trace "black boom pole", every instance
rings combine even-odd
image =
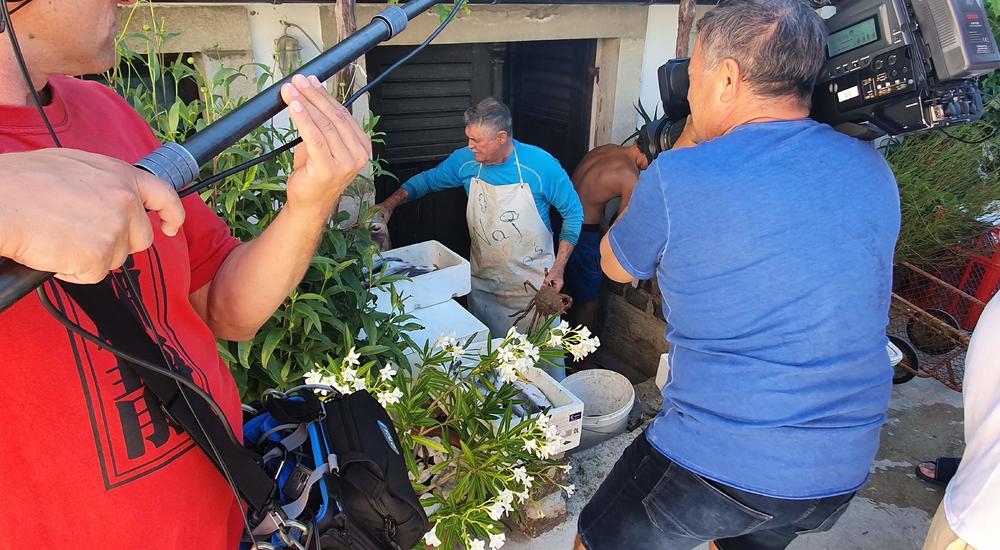
[[[280,96],[280,87],[290,79],[289,75],[263,91],[221,119],[209,125],[183,143],[166,143],[138,162],[137,166],[168,182],[178,191],[196,180],[200,167],[287,107]],[[317,76],[321,81],[325,81],[380,43],[397,35],[405,29],[409,21],[442,0],[412,0],[403,5],[393,5],[379,13],[370,23],[300,68],[297,73]],[[0,312],[2,312],[50,278],[54,274],[33,270],[6,258],[0,258]]]

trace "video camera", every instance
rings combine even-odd
[[[979,120],[984,112],[983,98],[976,79],[1000,67],[1000,55],[982,0],[844,0],[836,4],[837,13],[825,21],[829,32],[826,60],[814,89],[811,117],[847,134],[866,141],[889,134],[895,136]],[[691,110],[687,101],[689,59],[682,58],[669,60],[656,71],[665,116],[647,124],[640,130],[638,144],[651,159],[674,145]]]

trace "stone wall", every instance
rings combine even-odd
[[[606,293],[605,316],[601,333],[602,347],[633,368],[650,377],[655,376],[660,356],[668,350],[668,345],[663,336],[667,326],[662,313],[662,297],[655,280],[639,282],[638,286],[609,283]]]

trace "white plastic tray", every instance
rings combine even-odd
[[[427,266],[435,268],[434,271],[413,277],[409,281],[395,282],[395,288],[405,299],[405,309],[409,313],[446,302],[455,297],[467,295],[471,289],[471,270],[469,262],[437,241],[432,240],[382,252],[383,257],[395,257],[415,266]],[[389,312],[391,305],[391,297],[387,291],[374,290],[377,311]]]

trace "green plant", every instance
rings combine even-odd
[[[899,185],[902,221],[896,256],[897,261],[906,261],[932,268],[942,267],[960,259],[950,252],[955,245],[966,244],[983,233],[987,226],[986,220],[997,214],[996,202],[1000,195],[1000,142],[994,139],[975,145],[957,141],[942,132],[927,132],[908,137],[904,143],[886,148],[886,157],[894,171]],[[951,128],[951,136],[971,141],[983,138],[983,132],[995,132],[994,127],[970,126]]]
[[[575,487],[561,484],[561,472],[569,468],[554,457],[561,449],[563,436],[544,413],[517,418],[514,412],[519,390],[512,384],[538,365],[551,365],[568,351],[580,359],[596,349],[598,342],[586,328],[571,329],[565,322],[554,328],[544,328],[528,336],[512,330],[504,338],[470,351],[471,340],[461,343],[447,336],[421,350],[412,370],[371,361],[362,363],[356,353],[342,359],[331,359],[306,376],[310,383],[329,384],[343,393],[366,389],[383,403],[395,419],[410,476],[425,508],[431,511],[432,529],[424,543],[447,548],[483,548],[488,540],[491,548],[498,548],[504,542],[502,518],[509,514],[522,521],[535,488],[556,485],[571,495]]]

